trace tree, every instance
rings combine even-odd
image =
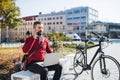
[[[19,17],[20,15],[20,11],[19,7],[16,6],[15,1],[17,0],[0,0],[0,16],[4,17],[3,18],[1,21],[1,27],[0,25],[1,28],[12,29],[16,29],[18,25],[20,25],[22,21]],[[8,32],[7,31],[9,30],[6,30],[6,38],[8,38]]]
[[[20,25],[22,20],[19,18],[20,14],[20,10],[19,7],[16,6],[15,1],[16,0],[2,0],[0,3],[3,5],[0,5],[0,10],[3,12],[0,12],[0,16],[1,14],[4,15],[4,21],[2,23],[1,27],[4,28],[7,26],[10,28],[13,28],[11,29],[18,27],[16,26]]]

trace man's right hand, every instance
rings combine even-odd
[[[34,38],[36,39],[37,37],[37,32],[39,31],[34,30],[33,37]]]

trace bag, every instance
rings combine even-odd
[[[25,54],[22,59],[21,70],[25,70],[26,72],[27,68],[28,55]]]

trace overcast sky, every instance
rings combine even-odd
[[[19,5],[21,12],[21,17],[29,16],[34,15],[38,15],[40,11],[41,12],[43,13],[43,14],[52,12],[53,11],[57,12],[63,10],[69,9],[74,7],[87,6],[92,7],[90,8],[96,9],[99,13],[99,20],[109,22],[115,22],[120,23],[120,0],[17,0],[16,4],[17,4],[18,7]]]

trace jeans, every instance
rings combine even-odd
[[[53,71],[54,69],[55,72],[53,78],[53,80],[60,80],[62,70],[62,66],[59,64],[54,65],[45,67],[43,67],[35,63],[32,63],[28,65],[27,68],[28,70],[34,73],[40,74],[41,78],[40,76],[41,80],[48,80],[47,76],[48,72],[49,71]]]

